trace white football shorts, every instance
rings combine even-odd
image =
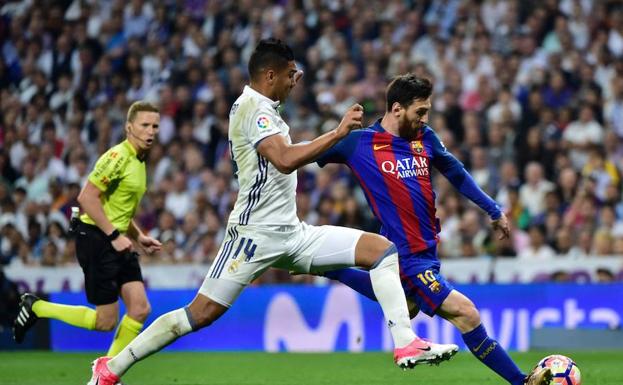
[[[313,273],[355,266],[355,247],[363,231],[349,228],[332,226],[313,226],[302,222],[297,225],[275,226],[242,226],[235,224],[228,225],[227,234],[198,292],[224,306],[231,306],[245,286],[258,277],[271,266],[301,273]]]

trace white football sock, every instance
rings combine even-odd
[[[114,373],[119,376],[123,375],[133,364],[143,359],[169,345],[180,337],[189,333],[193,330],[190,319],[190,315],[186,308],[181,308],[165,314],[156,319],[150,326],[141,333],[126,347],[108,362],[108,368]]]
[[[401,348],[411,343],[417,337],[412,329],[410,321],[406,299],[399,277],[398,255],[394,246],[387,251],[391,254],[385,257],[373,268],[369,271],[373,289],[378,301],[381,306],[396,348]]]

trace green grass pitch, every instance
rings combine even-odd
[[[373,385],[428,384],[435,385],[506,384],[503,380],[495,375],[468,353],[463,352],[438,367],[419,366],[410,371],[402,371],[393,365],[391,355],[387,353],[283,354],[257,353],[171,353],[163,352],[151,357],[135,366],[123,379],[127,385],[330,385]],[[90,376],[90,363],[97,355],[93,353],[72,354],[45,352],[0,352],[0,385],[47,385],[86,384]],[[604,352],[559,352],[573,358],[581,369],[584,385],[623,385],[623,351]],[[541,358],[553,352],[532,352],[512,355],[523,370],[527,370]]]

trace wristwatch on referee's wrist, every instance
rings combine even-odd
[[[120,235],[120,233],[118,229],[114,229],[114,230],[111,234],[107,235],[108,240],[111,242],[118,238]]]

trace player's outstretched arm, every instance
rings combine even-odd
[[[349,133],[354,129],[361,128],[363,115],[363,106],[356,104],[348,109],[337,128],[318,137],[310,142],[295,144],[289,144],[283,135],[272,135],[262,140],[258,145],[257,150],[261,155],[267,159],[282,173],[287,174],[291,173],[302,166],[313,161],[320,155],[336,144]]]
[[[493,221],[499,220],[503,214],[498,204],[481,189],[464,167],[465,166],[448,151],[436,134],[431,132],[430,138],[433,150],[433,164],[450,182],[461,194],[472,201],[487,213]]]

